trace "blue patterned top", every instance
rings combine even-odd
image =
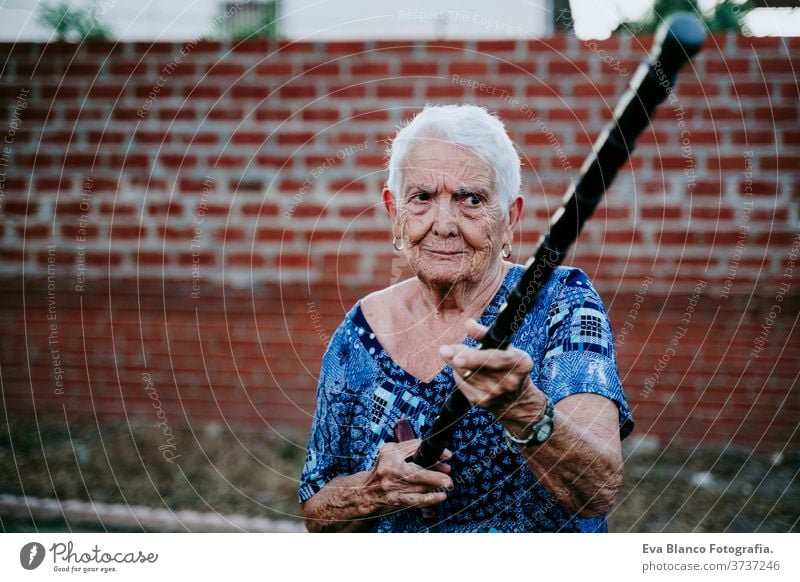
[[[446,366],[431,382],[423,382],[402,369],[386,354],[362,313],[359,300],[336,331],[324,356],[318,385],[317,406],[299,489],[299,501],[306,501],[335,477],[369,470],[374,466],[379,448],[392,438],[397,419],[409,418],[417,435],[425,435],[448,393],[454,388],[452,367]],[[462,421],[448,448],[453,452],[451,476],[455,485],[445,502],[433,508],[433,515],[423,520],[420,509],[410,508],[388,514],[374,521],[373,532],[488,532],[607,532],[606,517],[582,518],[572,515],[538,482],[519,452],[505,441],[502,424],[488,411],[474,406]],[[556,402],[571,394],[588,392],[602,395],[618,403],[621,439],[627,437],[634,425],[615,365],[612,330],[602,302],[585,274],[576,268],[558,267],[513,339],[513,345],[530,353],[534,364],[530,375],[535,385]],[[511,266],[499,290],[479,321],[488,326],[495,318],[508,292],[519,279],[524,268],[518,265]],[[466,344],[475,347],[477,342],[467,337]]]

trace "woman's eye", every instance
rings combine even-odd
[[[482,203],[482,199],[478,196],[473,194],[474,195],[468,195],[465,199],[467,203],[467,205],[472,206],[478,206]]]
[[[425,202],[429,200],[431,196],[427,193],[420,193],[413,196],[412,195],[411,201],[421,202]]]

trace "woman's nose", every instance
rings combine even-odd
[[[442,197],[435,206],[432,230],[438,236],[446,237],[455,235],[458,232],[456,218],[448,197]]]

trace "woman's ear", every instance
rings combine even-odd
[[[509,227],[513,232],[513,230],[521,218],[524,211],[525,201],[522,196],[518,196],[510,205],[509,210]]]
[[[396,200],[394,194],[386,187],[384,187],[383,192],[383,199],[384,205],[391,219],[394,220],[397,213],[397,209]]]

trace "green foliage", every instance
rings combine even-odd
[[[751,1],[724,0],[718,1],[711,13],[703,13],[698,9],[697,0],[656,0],[649,14],[637,21],[630,21],[622,22],[614,32],[617,33],[626,31],[638,34],[653,34],[666,17],[675,12],[691,12],[697,14],[704,22],[710,32],[732,31],[743,32],[743,20],[747,13],[754,8]]]
[[[37,19],[38,23],[52,30],[59,41],[110,40],[112,36],[112,30],[106,25],[98,20],[94,7],[84,9],[71,7],[70,2],[64,1],[52,6],[42,4]]]
[[[259,4],[260,14],[255,15],[255,18],[247,19],[233,19],[233,25],[229,27],[227,33],[230,38],[234,40],[249,39],[273,39],[277,38],[278,32],[277,22],[278,20],[279,2],[275,0],[276,1]]]

